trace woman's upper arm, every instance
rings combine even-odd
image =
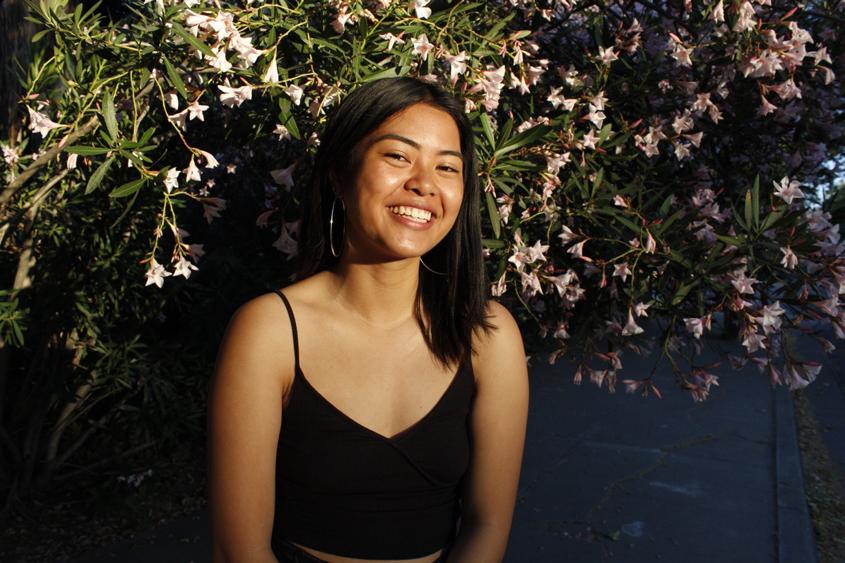
[[[466,524],[473,526],[492,526],[501,533],[505,543],[510,529],[516,496],[524,446],[528,407],[528,380],[526,360],[521,335],[513,318],[503,306],[492,301],[488,305],[489,319],[495,328],[488,333],[480,333],[476,341],[476,355],[473,362],[477,383],[477,392],[471,417],[473,440],[472,462],[464,500]]]
[[[250,301],[237,310],[229,323],[218,354],[209,404],[208,420],[209,440],[209,485],[214,561],[227,562],[273,560],[270,544],[275,504],[275,461],[282,414],[282,400],[285,382],[292,378],[293,358],[290,327],[282,304],[276,296],[269,294]]]

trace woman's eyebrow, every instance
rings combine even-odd
[[[417,149],[421,149],[421,145],[417,142],[401,135],[389,133],[382,135],[372,141],[372,145],[386,139],[393,139],[407,144]],[[452,155],[462,159],[463,157],[461,152],[449,150],[442,150],[438,152],[438,154],[447,155]]]

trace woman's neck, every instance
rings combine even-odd
[[[406,322],[413,317],[419,281],[419,261],[416,258],[375,264],[355,263],[342,259],[331,272],[333,279],[332,288],[333,298],[337,304],[366,323],[381,328],[392,328]]]

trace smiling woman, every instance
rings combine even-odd
[[[503,560],[512,517],[524,441],[528,394],[525,359],[518,328],[505,309],[485,296],[473,135],[461,103],[435,85],[409,78],[374,81],[353,91],[333,113],[322,137],[300,247],[300,282],[246,303],[234,314],[219,354],[209,411],[211,491],[214,561],[326,561],[334,563],[369,561],[438,562]]]

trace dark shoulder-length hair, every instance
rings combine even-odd
[[[481,242],[480,197],[472,126],[465,114],[463,103],[437,85],[408,77],[374,80],[352,91],[332,113],[321,137],[314,168],[310,193],[305,198],[305,210],[299,243],[299,280],[332,267],[339,260],[332,255],[329,238],[329,218],[336,193],[332,179],[355,177],[361,152],[358,144],[390,117],[410,106],[423,103],[444,111],[451,116],[459,130],[463,165],[464,196],[454,227],[441,242],[423,257],[427,266],[441,273],[436,274],[421,266],[415,314],[430,350],[439,361],[448,365],[467,359],[472,349],[472,338],[475,331],[491,329],[485,313],[487,290]]]

